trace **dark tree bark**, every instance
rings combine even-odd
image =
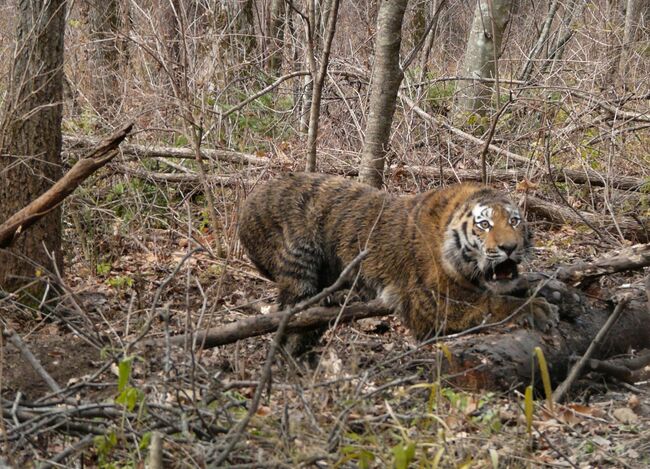
[[[0,135],[0,223],[17,212],[48,189],[61,176],[61,163],[60,158],[62,139],[61,130],[62,110],[64,35],[66,4],[65,0],[35,1],[18,1],[17,52],[11,74]],[[59,207],[46,215],[23,237],[10,250],[0,251],[0,289],[15,290],[29,281],[39,268],[52,269],[52,264],[48,253],[53,254],[60,269],[62,268],[61,241],[61,211]]]
[[[19,235],[54,208],[60,205],[65,198],[69,195],[91,175],[117,155],[117,148],[130,132],[133,124],[129,123],[110,137],[98,144],[96,148],[86,156],[81,159],[60,179],[49,189],[22,209],[0,224],[0,249],[11,245]]]
[[[284,29],[286,13],[285,0],[272,0],[269,23],[269,49],[268,64],[269,72],[274,76],[279,75],[282,69],[283,57],[283,51]]]
[[[385,157],[388,148],[397,95],[403,77],[403,73],[399,61],[399,56],[402,37],[402,24],[408,0],[383,0],[380,5],[377,23],[377,34],[375,42],[375,52],[371,83],[371,90],[368,119],[366,126],[364,142],[359,173],[361,181],[376,187],[382,187]]]

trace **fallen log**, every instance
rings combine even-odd
[[[196,159],[195,154],[193,149],[189,148],[154,146],[135,144],[126,144],[121,146],[122,153],[126,155],[147,158],[160,157],[186,159]],[[232,163],[258,165],[267,165],[271,161],[267,158],[261,158],[250,154],[238,152],[231,150],[225,150],[201,148],[201,153],[206,159],[226,161]],[[65,135],[63,138],[63,143],[67,151],[74,150],[84,149],[95,146],[99,140],[94,138]]]
[[[76,162],[70,170],[49,189],[18,212],[13,215],[0,225],[0,248],[9,247],[21,233],[58,205],[91,175],[98,169],[105,165],[115,157],[118,153],[117,149],[120,144],[128,135],[134,124],[129,123],[101,142],[86,156]]]
[[[185,173],[170,173],[149,171],[138,168],[131,168],[125,165],[118,165],[115,169],[122,173],[131,175],[141,179],[157,182],[177,184],[189,184],[196,185],[201,184],[201,176],[197,173],[193,172]],[[206,181],[228,187],[237,185],[243,182],[249,183],[251,181],[242,180],[240,175],[226,176],[221,176],[210,174],[206,176]]]
[[[605,275],[623,271],[638,270],[650,265],[650,244],[638,244],[607,255],[589,262],[580,262],[567,266],[563,266],[558,269],[557,276],[558,279],[576,284]]]
[[[194,334],[173,336],[170,340],[171,345],[183,345],[194,339],[198,348],[210,348],[236,342],[243,339],[271,333],[276,330],[285,312],[279,312],[271,314],[256,316],[247,318],[207,330],[199,331]],[[361,319],[392,314],[391,310],[377,301],[372,301],[366,304],[362,303],[354,303],[343,308],[339,307],[331,307],[315,306],[297,314],[290,320],[287,326],[287,333],[304,332],[333,324],[334,322],[345,323]],[[164,340],[146,342],[150,344],[164,345]]]
[[[630,238],[643,243],[650,241],[650,219],[646,218],[642,218],[636,219],[629,216],[619,216],[615,218],[583,211],[579,211],[579,215],[570,208],[551,203],[529,195],[526,200],[526,207],[531,212],[546,219],[552,223],[561,225],[567,223],[580,225],[586,222],[599,228],[609,231],[616,231],[617,227],[625,237]]]
[[[585,314],[579,316],[573,321],[562,321],[547,334],[531,329],[519,329],[462,337],[447,344],[453,358],[451,364],[445,362],[442,369],[454,377],[450,380],[455,384],[471,390],[486,389],[499,390],[520,389],[531,383],[534,366],[533,349],[540,346],[546,359],[552,381],[557,384],[566,377],[573,355],[582,355],[589,347],[598,332],[608,319],[612,308],[594,306],[589,308]],[[631,348],[643,348],[650,346],[650,330],[647,326],[650,319],[645,303],[632,301],[599,347],[594,356],[600,359],[627,352]],[[540,372],[536,371],[535,376],[539,378]]]

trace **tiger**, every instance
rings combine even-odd
[[[343,269],[363,251],[368,250],[355,275],[355,289],[365,299],[377,298],[399,314],[404,325],[419,342],[439,334],[459,332],[487,322],[498,322],[519,311],[537,327],[545,330],[556,320],[557,308],[541,297],[529,297],[529,285],[525,278],[519,275],[519,265],[532,251],[532,233],[517,205],[503,192],[484,185],[473,183],[460,183],[414,195],[394,195],[353,180],[337,176],[309,173],[289,173],[254,188],[240,208],[238,227],[239,238],[246,254],[261,273],[277,285],[279,307],[285,308],[313,296],[337,280]],[[290,337],[289,348],[295,353],[302,353],[317,341],[322,331],[316,331],[310,338],[308,334]]]

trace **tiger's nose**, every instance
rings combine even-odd
[[[513,253],[517,246],[516,244],[510,244],[504,245],[506,244],[502,245],[499,245],[499,248],[509,256]]]

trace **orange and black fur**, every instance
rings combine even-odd
[[[264,184],[253,191],[241,208],[239,220],[239,236],[248,256],[262,273],[278,285],[280,306],[291,305],[314,295],[335,281],[344,267],[364,249],[369,250],[359,269],[361,289],[366,295],[378,297],[399,312],[404,322],[418,340],[423,340],[441,331],[460,331],[484,322],[501,320],[522,307],[543,325],[555,309],[542,298],[528,299],[514,296],[527,292],[527,283],[518,276],[517,267],[531,247],[531,236],[516,207],[503,192],[475,184],[459,184],[413,196],[395,196],[349,179],[325,175],[296,173],[288,174]]]

